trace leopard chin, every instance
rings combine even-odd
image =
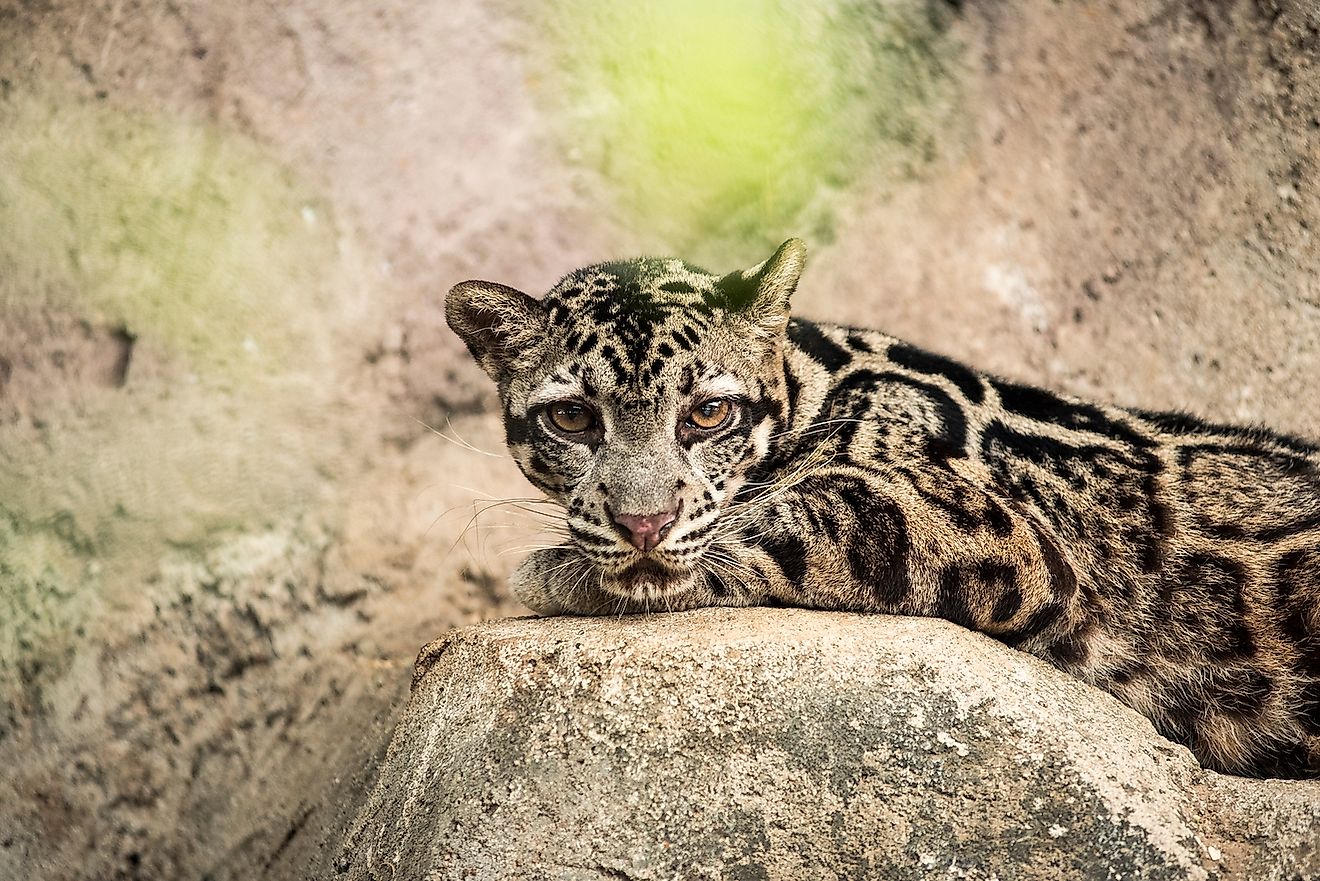
[[[661,601],[690,590],[694,582],[694,575],[690,570],[674,568],[648,556],[640,558],[617,571],[605,575],[601,583],[603,589],[615,595],[638,602]]]

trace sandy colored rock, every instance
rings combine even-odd
[[[1187,751],[1158,736],[1146,720],[1108,696],[1026,655],[942,621],[787,610],[706,610],[689,613],[608,619],[517,619],[462,629],[426,646],[418,660],[414,687],[375,788],[344,845],[338,869],[348,879],[695,879],[1012,878],[1274,879],[1315,877],[1320,870],[1320,783],[1246,780],[1201,770]]]

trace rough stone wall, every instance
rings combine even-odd
[[[860,146],[805,199],[742,214],[735,228],[678,228],[636,210],[636,181],[621,180],[626,126],[583,127],[609,118],[608,79],[574,78],[561,59],[608,24],[517,2],[376,3],[0,0],[0,664],[0,764],[17,772],[0,776],[0,875],[40,878],[299,877],[328,858],[397,713],[415,647],[454,625],[517,611],[502,580],[536,526],[509,504],[476,518],[482,495],[511,500],[529,492],[500,450],[489,390],[443,326],[438,301],[454,280],[481,275],[540,292],[571,267],[612,255],[682,251],[720,268],[746,264],[788,234],[806,235],[813,253],[798,299],[802,313],[876,326],[1008,375],[1125,403],[1186,409],[1320,436],[1320,402],[1311,394],[1320,356],[1320,12],[1309,1],[1151,4],[1140,2],[811,3],[811,27],[865,24],[866,44],[841,60],[876,117],[837,101]]]
[[[1186,409],[1229,421],[1260,421],[1313,436],[1320,435],[1320,412],[1309,394],[1320,371],[1320,13],[1313,3],[1065,3],[967,3],[962,58],[966,136],[924,179],[892,187],[882,198],[861,190],[834,246],[816,258],[798,302],[815,313],[871,324],[992,369],[1092,397],[1148,407]],[[868,289],[868,299],[838,296],[854,289]]]

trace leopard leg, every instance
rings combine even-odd
[[[925,473],[921,487],[904,476],[847,466],[825,469],[778,492],[763,504],[754,499],[729,514],[739,525],[738,533],[722,536],[719,551],[746,580],[737,587],[753,602],[946,618],[1033,651],[1078,628],[1086,618],[1076,575],[1045,527],[1032,516],[950,472],[938,478],[947,481],[941,497],[956,500],[969,514],[959,518],[929,484],[938,477]]]
[[[586,558],[573,549],[552,548],[534,551],[520,563],[511,576],[510,585],[516,597],[526,606],[542,616],[611,614],[621,611],[617,604],[624,601],[602,590],[599,572]]]

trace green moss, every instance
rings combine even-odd
[[[170,599],[151,595],[150,579],[167,553],[200,554],[226,535],[278,524],[325,500],[330,477],[346,469],[362,417],[344,404],[342,366],[354,362],[347,329],[359,319],[365,275],[318,196],[252,142],[212,125],[99,104],[28,95],[0,105],[0,311],[0,326],[57,327],[122,328],[135,342],[127,384],[117,389],[46,366],[15,374],[7,391],[27,400],[5,431],[0,465],[0,705],[30,709],[70,657],[81,629],[104,636],[117,634],[113,616]],[[33,353],[8,352],[15,365]]]
[[[40,703],[41,686],[53,675],[63,670],[73,655],[82,626],[93,615],[98,599],[96,591],[88,588],[95,579],[94,568],[90,573],[85,562],[74,559],[62,542],[38,530],[30,533],[13,514],[0,507],[0,739]]]
[[[656,0],[642,4],[607,3],[602,0],[567,0],[545,13],[541,25],[549,35],[555,66],[548,94],[562,96],[563,141],[572,154],[599,168],[616,186],[622,208],[676,246],[727,257],[731,250],[752,258],[805,220],[820,232],[828,230],[830,195],[872,164],[897,157],[904,165],[922,164],[934,150],[932,109],[946,99],[941,43],[949,14],[946,4],[925,2],[801,4],[780,0]]]
[[[336,256],[335,240],[326,231],[325,210],[278,165],[245,140],[209,126],[117,108],[28,97],[9,104],[0,137],[0,209],[0,265],[9,280],[0,291],[0,306],[66,307],[91,320],[119,326],[182,354],[195,371],[241,373],[278,367],[312,340],[304,315],[326,294],[318,276]]]

